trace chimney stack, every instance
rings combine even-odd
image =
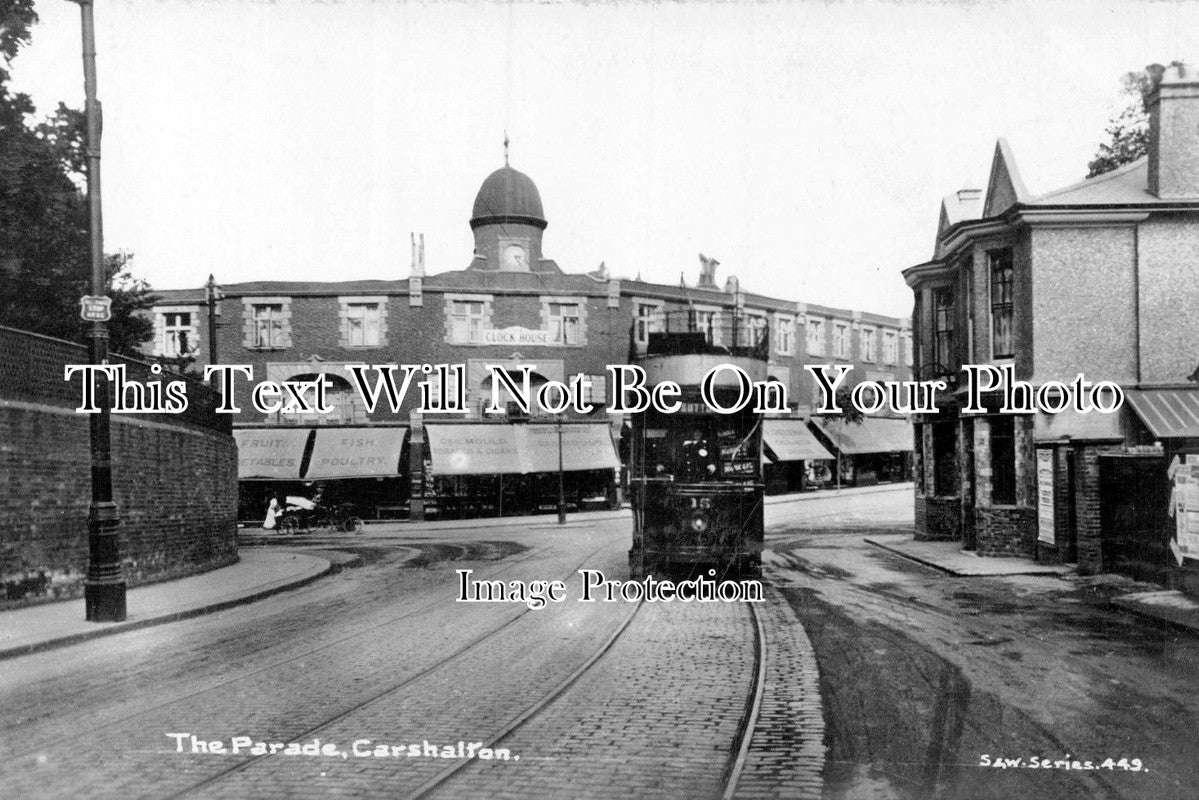
[[[1167,67],[1155,64],[1145,68],[1153,82],[1146,103],[1150,121],[1148,155],[1148,191],[1162,199],[1191,199],[1199,197],[1199,71],[1186,64],[1176,62]]]

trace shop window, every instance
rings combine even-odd
[[[952,421],[941,421],[933,423],[933,441],[934,493],[938,496],[955,496],[958,492],[956,423]]]
[[[1015,440],[1014,433],[1014,418],[1009,415],[990,418],[991,462],[992,484],[991,500],[993,505],[1014,505],[1016,500]]]
[[[1009,358],[1013,356],[1014,347],[1013,336],[1013,306],[1012,299],[1013,277],[1013,257],[1011,248],[987,251],[990,273],[992,333],[992,357],[997,358]]]

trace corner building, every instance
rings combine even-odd
[[[1197,589],[1198,515],[1170,501],[1176,477],[1199,467],[1199,335],[1199,125],[1199,75],[1186,66],[1154,72],[1148,155],[1112,171],[1039,196],[1028,192],[1007,142],[997,142],[986,190],[964,189],[943,199],[933,258],[903,272],[914,294],[915,373],[920,380],[945,379],[951,388],[937,414],[915,419],[916,539],[957,540],[980,555],[1022,555],[1043,561],[1076,563],[1083,574],[1110,571]],[[1038,388],[1050,380],[1070,384],[1080,372],[1090,381],[1113,381],[1123,388],[1127,400],[1117,413],[1001,414],[998,392],[983,397],[987,413],[963,414],[966,363],[1012,368],[1016,378]]]
[[[793,408],[786,419],[775,421],[777,448],[767,474],[780,491],[811,485],[809,465],[834,457],[806,424],[816,388],[803,363],[852,363],[851,379],[904,380],[910,374],[911,334],[908,320],[807,304],[741,291],[734,277],[717,286],[714,262],[706,261],[696,285],[665,285],[610,276],[602,265],[592,272],[568,273],[542,251],[547,221],[538,189],[528,176],[506,165],[486,177],[475,198],[470,221],[475,248],[463,269],[427,273],[422,243],[413,242],[411,273],[404,279],[332,282],[251,282],[223,285],[210,304],[208,289],[164,291],[153,309],[156,336],[146,350],[164,360],[252,365],[255,381],[328,378],[334,411],[326,415],[280,413],[265,416],[252,410],[249,381],[238,380],[235,424],[241,450],[243,517],[251,520],[282,487],[316,480],[345,482],[367,514],[507,514],[542,507],[555,490],[558,465],[557,420],[537,414],[488,414],[492,365],[535,365],[531,387],[582,373],[590,377],[596,413],[564,418],[564,464],[570,505],[615,503],[621,420],[602,410],[608,401],[606,365],[626,363],[669,311],[690,311],[698,329],[718,344],[736,314],[769,341],[771,378],[786,384]],[[420,415],[418,387],[411,387],[397,414],[384,403],[369,413],[348,380],[347,364],[464,364],[467,414]],[[841,435],[843,475],[857,483],[907,479],[904,451],[910,449],[910,432],[890,432],[901,420],[875,420],[869,429],[888,427],[886,436],[856,430],[857,446]],[[208,341],[216,328],[216,362]]]

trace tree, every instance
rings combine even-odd
[[[1106,131],[1110,141],[1101,144],[1094,159],[1088,163],[1088,178],[1103,174],[1142,157],[1147,153],[1149,137],[1149,120],[1146,102],[1154,86],[1150,68],[1137,72],[1128,72],[1121,79],[1121,91],[1128,99],[1127,106],[1110,121]],[[1181,62],[1173,61],[1170,66],[1177,66]]]
[[[84,340],[87,326],[79,318],[79,297],[90,292],[91,268],[87,201],[82,191],[85,169],[85,115],[60,103],[54,114],[36,125],[28,124],[36,111],[30,96],[10,90],[8,69],[21,48],[29,43],[31,27],[38,21],[31,0],[0,0],[0,324],[71,340]],[[129,270],[130,254],[122,253],[105,256],[113,316],[109,326],[111,350],[130,353],[153,331],[150,322],[137,313],[153,302],[147,282],[133,277]]]

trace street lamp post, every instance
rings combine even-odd
[[[117,622],[126,619],[126,584],[122,572],[118,529],[119,517],[112,493],[109,387],[107,379],[97,378],[95,387],[98,412],[89,416],[91,472],[91,501],[88,520],[89,538],[89,560],[84,586],[86,620],[98,622]],[[81,11],[83,60],[85,87],[87,186],[90,216],[91,294],[98,297],[106,295],[106,279],[103,258],[100,170],[102,119],[97,93],[93,0],[79,0]],[[94,320],[88,332],[90,364],[99,365],[107,363],[109,336],[106,322]]]
[[[565,524],[566,520],[566,511],[564,491],[563,437],[562,418],[558,414],[557,421],[558,455],[558,493],[557,506],[558,524]]]

